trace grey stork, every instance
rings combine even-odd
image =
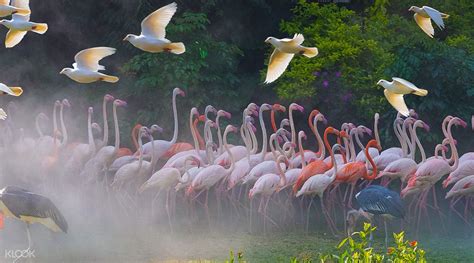
[[[359,205],[360,209],[356,210],[353,209],[349,211],[346,218],[348,229],[348,236],[352,233],[355,225],[357,221],[361,216],[371,221],[372,217],[376,215],[380,215],[384,216],[385,242],[386,247],[388,243],[388,237],[386,221],[386,217],[404,218],[405,213],[402,201],[399,194],[384,187],[377,185],[370,185],[355,195],[356,200]],[[372,240],[372,234],[369,239]]]
[[[62,232],[67,233],[68,225],[65,219],[61,213],[51,200],[41,195],[33,193],[25,189],[14,186],[8,186],[0,190],[0,221],[2,221],[4,217],[8,218],[9,217],[18,219],[26,223],[28,239],[28,251],[31,247],[31,237],[29,228],[30,224],[39,223],[45,226],[53,232]]]

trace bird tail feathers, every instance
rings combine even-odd
[[[104,74],[101,78],[101,80],[107,82],[111,83],[115,83],[119,81],[119,78],[115,76],[111,76],[107,75]]]
[[[424,89],[420,89],[416,91],[415,90],[414,94],[420,96],[426,96],[428,93],[428,91]]]
[[[309,58],[310,58],[314,57],[318,55],[318,49],[315,47],[307,48],[309,47],[304,47],[304,50],[303,55]]]
[[[181,42],[177,42],[179,43],[171,43],[167,45],[167,49],[169,49],[169,53],[170,52],[174,54],[181,54],[185,52],[185,47],[183,43]]]
[[[449,15],[444,13],[440,13],[442,18],[445,18],[443,19],[449,18]]]
[[[39,34],[44,34],[48,29],[48,25],[45,23],[37,23],[34,27],[33,25],[32,31]]]

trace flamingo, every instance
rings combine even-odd
[[[161,159],[170,148],[176,143],[178,135],[178,121],[176,101],[176,96],[179,95],[184,97],[185,95],[184,91],[183,91],[179,88],[175,88],[173,91],[172,99],[172,103],[174,122],[174,131],[172,139],[169,141],[160,140],[156,140],[154,143],[155,145],[154,149],[155,153],[154,152],[156,159]],[[151,152],[151,146],[152,146],[151,142],[149,142],[143,145],[143,153],[148,156]]]
[[[65,165],[68,172],[75,173],[83,166],[88,159],[92,157],[96,150],[93,136],[92,131],[92,120],[93,108],[89,106],[88,113],[87,125],[88,135],[88,143],[79,144],[74,148],[71,156]]]
[[[269,201],[272,195],[280,188],[284,187],[286,184],[286,178],[284,173],[280,165],[281,163],[285,163],[286,167],[289,165],[285,156],[282,155],[277,158],[277,160],[275,164],[279,174],[272,173],[268,173],[258,178],[254,185],[249,192],[249,199],[251,200],[258,194],[262,196],[258,211],[262,214],[263,218],[264,226],[264,233],[266,233],[266,223],[267,217],[272,223],[276,224],[267,214],[267,209]]]
[[[314,121],[314,124],[313,122],[314,118],[319,114],[320,116],[319,117],[321,120],[325,125],[327,124],[327,120],[325,119],[324,115],[320,114],[318,110],[312,110],[308,118],[308,126],[309,124],[311,130],[316,137],[318,145],[318,150],[319,151],[315,152],[309,150],[305,150],[304,153],[304,159],[309,163],[317,159],[321,156],[323,143],[320,135],[317,128],[315,125],[319,119]],[[300,152],[296,157],[291,160],[291,163],[293,167],[299,167],[302,163],[302,156]]]
[[[107,170],[113,161],[117,156],[120,144],[120,135],[118,119],[117,114],[117,107],[123,107],[127,105],[127,102],[117,99],[115,99],[113,103],[113,112],[115,135],[115,146],[105,146],[100,149],[93,158],[88,161],[85,165],[83,170],[80,175],[83,178],[98,179],[100,174],[103,170]]]
[[[153,212],[154,202],[157,198],[161,190],[166,190],[166,199],[165,208],[168,218],[168,220],[171,231],[173,231],[173,228],[171,220],[171,214],[169,209],[170,201],[169,201],[171,189],[179,183],[185,183],[181,179],[181,174],[179,170],[175,168],[162,168],[156,172],[144,183],[140,186],[139,192],[141,193],[148,189],[153,189],[157,190],[155,197],[152,201],[152,210]],[[198,165],[200,162],[200,160],[193,156],[188,156],[185,161],[191,161],[191,165]]]
[[[380,152],[381,148],[376,140],[372,139],[366,144],[365,151],[366,157],[372,167],[372,172],[369,176],[365,163],[366,162],[358,161],[349,162],[345,164],[338,170],[336,174],[336,178],[335,182],[339,183],[343,182],[351,184],[351,188],[349,196],[348,207],[351,207],[354,188],[355,188],[355,185],[359,179],[372,180],[376,178],[377,172],[377,168],[374,163],[369,151],[370,147],[376,147]],[[347,189],[346,192],[347,195]]]
[[[237,132],[237,128],[229,124],[224,131],[223,139],[224,147],[230,159],[230,164],[229,168],[224,168],[223,166],[216,164],[210,165],[201,170],[195,177],[190,186],[185,193],[189,196],[192,193],[197,190],[206,191],[206,196],[204,205],[209,224],[210,224],[210,217],[208,203],[208,196],[210,188],[229,175],[233,170],[235,166],[235,162],[233,157],[233,153],[231,152],[227,142],[227,136],[229,132]]]
[[[331,157],[333,165],[333,170],[328,170],[324,173],[318,174],[311,177],[306,180],[300,190],[296,193],[296,197],[303,196],[301,195],[319,196],[323,212],[323,213],[330,228],[332,233],[335,234],[335,230],[336,228],[334,223],[331,219],[328,212],[325,207],[323,199],[323,194],[332,182],[336,179],[337,169],[337,162],[335,161],[334,152],[342,147],[338,144],[336,144],[331,148],[327,140],[327,134],[331,133],[339,137],[340,132],[332,127],[328,127],[325,131],[325,145],[327,148]],[[312,197],[310,203],[308,206],[307,210],[306,227],[306,231],[308,231],[309,221],[309,212],[313,201]]]
[[[109,136],[108,127],[107,108],[107,103],[109,102],[113,102],[115,98],[111,95],[109,94],[105,94],[107,95],[104,95],[102,106],[103,124],[103,131],[104,131],[103,135],[103,139],[97,146],[97,150],[100,150],[102,147],[107,146],[108,142],[108,134]]]
[[[451,202],[451,208],[458,216],[464,220],[464,222],[472,228],[472,226],[468,219],[468,212],[467,208],[469,207],[470,199],[472,200],[472,196],[474,196],[474,175],[470,175],[463,178],[456,182],[446,195],[445,199],[453,198],[458,197],[457,200]],[[466,197],[466,201],[464,215],[463,217],[454,207],[457,201],[461,199],[462,197]]]
[[[331,168],[333,164],[330,165],[324,162],[325,152],[324,146],[321,148],[321,154],[319,158],[308,164],[302,169],[301,173],[293,187],[293,193],[296,194],[301,187],[302,187],[306,180],[313,176],[318,174],[322,174]],[[317,134],[318,134],[317,129],[317,121],[325,121],[325,116],[318,112],[314,120],[314,126]],[[326,129],[324,133],[324,142],[327,143],[327,137],[329,133],[334,131],[331,129]],[[303,158],[304,160],[304,155]]]

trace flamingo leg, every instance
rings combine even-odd
[[[308,206],[307,211],[306,221],[305,230],[306,234],[308,234],[309,226],[310,210],[311,207],[314,199],[311,195],[310,198],[310,202]]]
[[[169,205],[170,190],[168,190],[166,196],[166,201],[165,208],[167,213],[168,219],[169,224],[171,233],[173,233],[173,228],[171,218],[170,212]]]

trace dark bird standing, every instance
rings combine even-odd
[[[51,200],[41,195],[33,193],[25,189],[13,186],[8,186],[0,190],[0,217],[13,217],[26,223],[28,236],[29,248],[31,247],[31,238],[29,229],[29,225],[35,223],[39,223],[45,226],[53,232],[62,232],[67,233],[68,225],[65,219],[61,213]]]

